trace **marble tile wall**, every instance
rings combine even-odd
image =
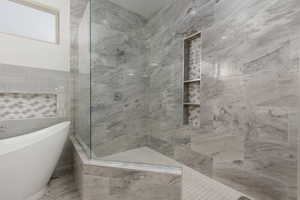
[[[152,149],[183,162],[195,169],[203,164],[199,162],[189,163],[182,154],[178,157],[177,150],[184,146],[187,150],[185,156],[195,153],[213,158],[212,177],[258,200],[292,200],[297,199],[297,146],[298,128],[297,124],[299,92],[298,83],[300,51],[300,2],[296,0],[281,1],[277,0],[248,0],[244,1],[232,0],[211,1],[207,0],[178,0],[163,9],[146,24],[145,31],[150,50],[149,63],[157,63],[146,67],[149,78],[149,83],[146,88],[146,97],[149,103],[148,112],[147,129],[151,131],[151,138],[169,148],[162,148],[158,145],[151,145]],[[182,128],[182,118],[181,101],[182,97],[183,37],[202,30],[202,69],[200,95],[200,128]]]
[[[148,21],[105,0],[92,1],[92,128],[93,153],[98,157],[109,155],[145,146],[172,158],[258,200],[297,200],[297,169],[298,127],[297,123],[298,89],[298,79],[300,54],[300,3],[296,0],[281,1],[277,0],[247,0],[243,1],[233,0],[175,0]],[[200,98],[201,107],[195,118],[201,127],[182,127],[182,92],[183,38],[198,31],[202,31],[202,52]],[[89,75],[80,76],[80,56],[78,30],[87,6],[87,0],[73,1],[72,46],[72,57],[75,87],[75,101],[85,108],[74,107],[76,113],[89,113],[89,104],[76,97],[87,97],[88,91]],[[89,146],[87,115],[77,114],[77,120],[77,127],[84,127],[81,132],[83,140]]]
[[[92,46],[92,92],[92,142],[93,152],[96,157],[101,157],[143,146],[145,146],[147,141],[145,123],[146,119],[145,114],[146,107],[145,100],[145,68],[147,64],[147,49],[144,41],[142,37],[141,30],[144,26],[146,21],[142,17],[114,4],[107,0],[94,0],[92,3],[91,17],[92,21],[91,34]]]

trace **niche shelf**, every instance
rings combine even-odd
[[[185,39],[184,40],[184,70],[183,75],[184,73],[183,88],[183,125],[189,125],[199,127],[200,125],[200,94],[201,72],[201,33],[197,33]]]
[[[184,83],[191,83],[200,82],[202,80],[198,79],[194,79],[196,80],[185,80]]]

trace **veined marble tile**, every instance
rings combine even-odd
[[[93,166],[95,174],[93,171],[89,170],[88,171],[84,170],[80,173],[83,173],[83,178],[81,188],[82,196],[84,200],[97,200],[101,198],[109,199],[113,200],[122,199],[132,200],[133,199],[146,199],[144,200],[160,199],[164,200],[166,199],[171,200],[176,199],[181,200],[181,175],[172,174],[138,170],[124,169],[113,167],[109,167]]]
[[[214,169],[214,175],[215,179],[222,182],[222,183],[230,185],[236,189],[242,192],[247,194],[255,199],[260,200],[286,200],[288,196],[287,191],[287,185],[277,180],[270,177],[263,176],[259,174],[243,170],[230,167],[226,168],[224,167],[220,167]]]
[[[204,164],[200,162],[203,154],[209,157],[213,155],[215,163],[212,170],[217,180],[262,200],[279,200],[296,199],[297,149],[297,141],[298,133],[295,112],[298,105],[298,82],[299,60],[300,4],[298,0],[265,0],[261,1],[253,0],[238,1],[178,0],[163,8],[148,22],[104,0],[94,1],[94,31],[95,47],[93,52],[94,64],[94,96],[93,113],[95,149],[100,156],[147,146],[159,152],[188,164],[198,170],[209,162],[204,158]],[[182,126],[182,41],[183,37],[197,31],[202,31],[202,76],[200,91],[200,128],[188,130]],[[126,189],[124,180],[112,180],[113,193],[123,193]],[[190,194],[199,194],[196,189],[191,189]],[[203,134],[207,134],[209,139],[203,139]],[[140,177],[136,174],[131,177]]]
[[[95,156],[101,157],[144,146],[146,142],[145,114],[146,110],[145,87],[145,78],[146,56],[147,50],[145,42],[137,34],[145,24],[145,19],[142,17],[106,0],[92,1],[91,19],[92,21],[91,29],[92,55],[92,67],[91,80],[92,84],[91,91],[92,97],[91,101],[92,113],[92,144]]]
[[[294,63],[291,65],[295,65],[295,72],[294,70],[281,73],[280,73],[278,82],[279,82],[279,89],[280,99],[276,102],[279,102],[277,104],[278,106],[287,108],[291,112],[295,112],[295,109],[298,105],[299,95],[298,90],[299,92],[299,80],[298,71],[300,64],[299,66],[298,60],[294,60]]]
[[[232,174],[224,175],[225,182],[235,188],[243,188],[248,193],[252,191],[258,197],[262,199],[272,199],[273,195],[270,191],[274,191],[274,197],[282,200],[290,196],[295,196],[295,185],[289,174],[295,173],[295,143],[296,131],[293,114],[298,103],[298,93],[299,43],[296,35],[300,33],[296,25],[299,18],[300,6],[298,0],[290,0],[286,2],[267,0],[263,1],[249,0],[241,2],[234,1],[220,1],[208,3],[203,1],[185,2],[177,2],[161,11],[147,26],[153,28],[150,32],[148,42],[151,48],[151,58],[157,63],[162,63],[168,56],[183,53],[179,45],[173,45],[176,37],[172,34],[172,30],[176,30],[178,35],[195,31],[202,31],[203,40],[202,51],[202,76],[200,94],[201,109],[200,114],[200,128],[189,132],[190,143],[184,145],[199,153],[207,152],[210,156],[217,149],[221,152],[220,157],[214,156],[220,161],[215,164],[228,164],[228,171],[233,170]],[[180,106],[180,102],[173,101],[180,98],[181,94],[177,92],[181,86],[174,83],[178,81],[173,78],[173,72],[179,70],[178,60],[168,61],[163,64],[150,68],[150,103],[149,110],[151,118],[149,122],[153,135],[158,138],[162,138],[168,143],[171,139],[171,130],[179,130],[186,133],[181,127],[180,120],[171,114],[177,111],[173,107]],[[251,178],[245,178],[237,185],[233,183],[236,176],[234,169],[235,165],[240,166],[240,170],[249,172]],[[200,138],[204,134],[212,137],[217,136],[216,140],[202,142]],[[169,101],[163,101],[162,91],[166,90],[167,85]],[[267,191],[260,190],[265,182]],[[188,15],[194,10],[198,13],[194,16]],[[168,16],[162,20],[158,20],[162,16]],[[212,172],[219,170],[217,165]],[[273,176],[276,179],[272,185]],[[284,178],[277,176],[281,173]],[[200,12],[206,8],[206,12]],[[200,7],[195,6],[198,2]],[[182,12],[178,11],[181,6]],[[162,74],[163,79],[158,75]],[[263,170],[265,166],[268,170]]]
[[[247,139],[259,141],[273,142],[282,143],[286,143],[288,142],[289,132],[288,134],[289,128],[289,113],[287,109],[275,107],[253,107],[253,112],[252,110],[253,117],[250,123],[251,123],[251,128],[247,136]]]
[[[295,152],[298,151],[296,150],[298,145],[299,139],[298,140],[299,135],[298,120],[298,114],[296,113],[289,113],[288,133],[289,135],[288,137],[290,146],[295,149]]]
[[[250,169],[256,172],[279,180],[286,184],[294,184],[298,178],[294,175],[297,174],[297,150],[290,148],[288,144],[281,144],[269,142],[251,141],[247,141],[245,148],[245,156],[246,160],[245,164],[245,168]]]
[[[125,135],[117,137],[110,141],[108,141],[104,143],[100,143],[96,144],[96,143],[93,144],[94,148],[95,149],[93,151],[98,158],[114,154],[120,152],[122,152],[140,147],[143,147],[147,145],[147,138],[148,137],[135,135],[125,134]]]
[[[192,147],[192,149],[189,147],[176,147],[175,152],[174,158],[179,162],[199,172],[200,173],[205,175],[211,177],[213,172],[213,156],[208,155],[198,151],[195,151]]]
[[[192,140],[191,147],[193,151],[206,155],[212,158],[213,158],[213,163],[227,162],[242,161],[244,160],[244,138],[243,136],[225,135],[214,135],[210,134],[202,135],[198,135],[194,134],[193,136],[192,134]]]

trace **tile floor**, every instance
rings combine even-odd
[[[55,178],[54,178],[50,181],[48,191],[40,200],[80,200],[80,197],[75,185],[73,176],[71,175],[73,174],[68,174],[63,176]]]

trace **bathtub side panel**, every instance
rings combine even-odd
[[[54,170],[60,155],[62,153],[63,147],[67,138],[68,130],[68,126],[62,130],[51,136],[44,139],[39,142],[25,148],[6,154],[2,155],[0,158],[0,178],[0,186],[1,190],[0,195],[0,199],[19,200],[24,200],[42,190],[47,184]]]

